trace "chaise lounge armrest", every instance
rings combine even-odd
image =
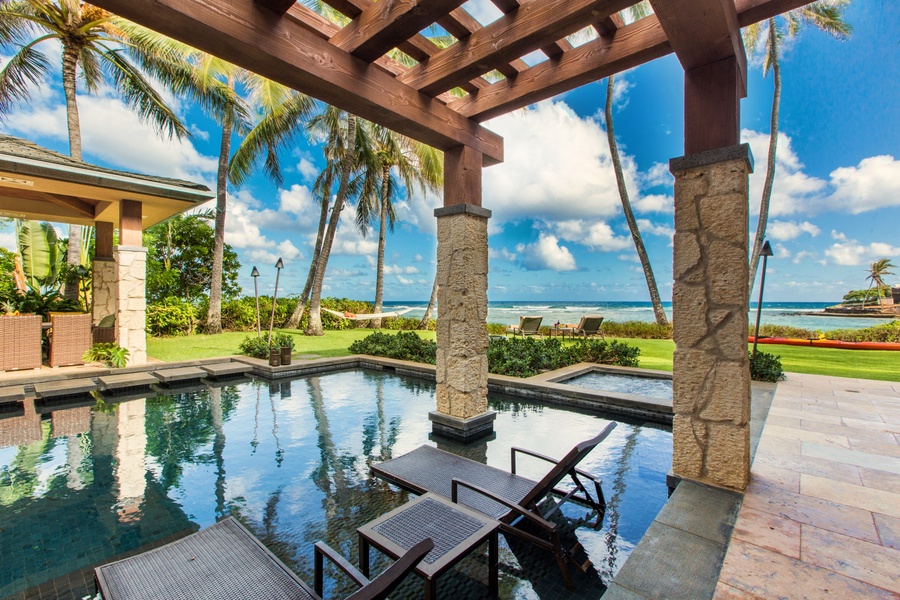
[[[452,481],[452,493],[451,498],[452,502],[457,503],[458,491],[459,486],[469,489],[490,499],[505,506],[517,514],[546,530],[553,532],[557,526],[537,514],[518,504],[495,494],[489,490],[468,482],[454,478]]]
[[[518,447],[511,447],[511,473],[516,475],[516,452],[518,452],[549,462],[555,465],[559,464],[559,460],[554,459],[545,455],[526,449]],[[577,474],[588,479],[596,484],[600,482],[599,478],[587,472],[577,468],[572,469],[572,471]]]
[[[323,587],[324,557],[328,559],[362,588],[347,598],[347,600],[386,600],[389,594],[393,592],[403,579],[434,547],[433,541],[429,537],[414,546],[399,559],[387,569],[374,579],[370,580],[339,554],[323,542],[316,542],[314,558],[314,590],[321,597],[323,593]]]

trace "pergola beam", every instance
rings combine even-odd
[[[629,5],[631,0],[546,0],[539,2],[528,2],[463,40],[443,50],[424,63],[417,65],[398,77],[402,81],[430,96],[450,89],[463,82],[487,72],[515,58],[528,53],[584,27],[585,22],[599,21],[614,12]]]
[[[741,28],[770,18],[809,4],[809,0],[734,0],[736,11],[738,15],[738,23]]]
[[[572,48],[571,44],[565,39],[560,39],[546,46],[541,47],[541,51],[549,58],[554,58],[559,56]],[[520,4],[519,0],[491,0],[494,5],[502,12],[506,14],[518,8]]]
[[[336,34],[331,40],[332,44],[367,62],[372,62],[451,11],[459,7],[466,0],[431,0],[427,2],[420,0],[381,0],[372,4]]]
[[[296,0],[252,0],[256,3],[269,9],[270,10],[279,14],[285,14],[295,4]]]
[[[746,96],[746,57],[735,7],[734,0],[650,0],[652,7],[664,30],[675,53],[686,72],[734,57],[735,65],[738,70],[737,79],[741,97]]]
[[[297,24],[251,2],[215,2],[211,0],[96,0],[96,5],[242,67],[407,136],[443,150],[464,145],[481,152],[488,166],[503,160],[502,138],[472,122],[435,99],[429,98],[397,80],[392,76],[337,48]]]
[[[662,28],[654,14],[617,30],[613,37],[600,37],[566,53],[559,58],[543,62],[519,74],[516,79],[497,82],[488,88],[451,102],[449,106],[463,115],[480,122],[492,118],[634,67],[671,53],[672,49]]]
[[[57,194],[47,193],[49,192],[34,191],[35,196],[40,199],[68,209],[79,216],[91,219],[95,218],[95,206],[79,198]]]

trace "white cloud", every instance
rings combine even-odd
[[[15,234],[14,232],[0,232],[0,247],[6,248],[7,250],[15,252],[18,246]]]
[[[528,270],[535,270],[550,269],[558,272],[575,270],[577,268],[575,258],[565,246],[560,246],[558,238],[552,234],[541,233],[537,242],[527,245],[521,244],[516,248],[522,259],[522,264]]]
[[[812,252],[803,250],[795,254],[793,260],[792,259],[793,264],[807,263],[810,261],[817,259],[817,255]]]
[[[353,205],[345,204],[341,212],[340,218],[332,246],[331,255],[357,255],[361,256],[375,254],[378,246],[377,239],[363,238],[360,234],[356,225],[356,210]]]
[[[297,184],[293,184],[289,189],[281,189],[279,195],[279,201],[280,211],[295,215],[304,223],[311,226],[318,223],[320,208],[308,187]]]
[[[413,285],[417,283],[416,280],[404,278],[403,276],[399,275],[397,275],[396,279],[400,284],[405,285]]]
[[[201,129],[195,124],[190,124],[189,129],[192,135],[196,137],[205,141],[208,141],[209,137],[209,132]]]
[[[420,262],[423,260],[423,256],[420,254],[416,254],[414,258],[415,262]]]
[[[804,233],[806,233],[815,238],[821,231],[817,226],[807,221],[800,222],[790,221],[780,221],[776,220],[769,223],[766,229],[766,235],[770,238],[779,241],[787,241],[795,239]]]
[[[642,234],[646,233],[663,237],[668,237],[671,241],[674,237],[675,232],[674,228],[659,224],[657,224],[645,219],[637,219],[636,222],[639,230]]]
[[[631,205],[637,213],[674,213],[674,200],[673,196],[657,194],[651,194],[637,198]]]
[[[900,162],[891,156],[883,155],[863,159],[856,167],[844,167],[836,169],[830,173],[830,179],[835,191],[826,199],[827,206],[833,210],[849,210],[853,215],[880,208],[900,206]]]
[[[820,179],[809,176],[803,172],[803,165],[792,148],[790,137],[779,131],[776,155],[776,168],[769,210],[770,217],[794,214],[798,212],[806,212],[809,205],[814,203],[826,187],[826,183]],[[750,145],[753,155],[758,162],[754,173],[750,175],[750,204],[751,214],[758,214],[761,195],[766,175],[765,158],[768,154],[769,135],[761,132],[742,130],[742,139]]]
[[[319,170],[312,162],[305,158],[301,158],[297,166],[298,170],[305,180],[315,181],[319,174]]]
[[[848,238],[844,233],[836,231],[837,230],[832,230],[831,233],[831,238],[838,241],[846,241],[849,239]]]
[[[835,238],[840,240],[825,251],[825,255],[832,259],[834,264],[848,266],[863,265],[887,257],[900,255],[900,248],[881,242],[872,242],[868,244],[862,244],[856,240],[848,239],[842,233],[840,238]]]
[[[297,248],[294,245],[290,240],[284,240],[277,245],[279,255],[286,260],[294,260],[302,258],[302,252]]]
[[[470,14],[483,25],[487,25],[502,16],[503,14],[493,3],[488,0],[470,0],[464,4],[462,8]]]
[[[489,258],[496,259],[500,259],[505,260],[511,262],[515,261],[517,255],[509,250],[505,247],[498,250],[493,248],[489,248]]]
[[[561,239],[584,245],[594,250],[605,251],[618,251],[629,247],[632,243],[629,236],[616,236],[610,226],[605,221],[599,221],[592,223],[582,220],[567,220],[547,224]]]
[[[780,259],[790,258],[791,254],[790,250],[787,247],[780,243],[776,243],[774,247],[774,257]]]
[[[645,173],[643,175],[644,182],[648,187],[652,187],[664,185],[670,186],[674,183],[674,179],[669,170],[668,164],[664,163],[654,163],[650,169]]]

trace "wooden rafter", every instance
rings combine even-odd
[[[672,49],[658,20],[653,14],[641,20],[617,30],[613,37],[601,37],[563,54],[560,58],[541,63],[520,74],[516,79],[497,82],[490,87],[477,93],[452,101],[449,106],[463,115],[481,122],[611,75],[640,65],[671,53]]]
[[[744,27],[770,18],[809,4],[809,0],[734,0],[736,10],[738,14],[738,22],[740,27]]]
[[[571,44],[564,38],[545,46],[541,47],[541,51],[549,58],[554,58],[559,56],[572,48]],[[519,0],[490,0],[502,13],[507,14],[518,8],[520,4]]]
[[[686,71],[734,57],[738,75],[737,79],[742,96],[746,94],[746,56],[741,36],[736,9],[733,0],[650,0],[653,9],[662,26],[677,57]]]
[[[459,42],[443,50],[423,63],[398,76],[400,80],[428,95],[434,95],[452,88],[460,83],[489,71],[517,56],[521,56],[546,45],[548,40],[555,40],[584,27],[585,22],[597,21],[630,4],[631,0],[544,0],[540,2],[527,2],[517,9],[471,35],[468,39]]]
[[[202,0],[95,0],[94,4],[171,37],[187,41],[197,48],[405,135],[444,150],[461,145],[468,146],[483,154],[487,165],[503,161],[502,139],[440,103],[414,90],[388,74],[341,50],[297,24],[251,2]]]
[[[451,11],[461,5],[466,0],[433,0],[426,2],[419,0],[382,0],[372,4],[337,33],[331,40],[332,44],[367,62],[372,62]]]
[[[258,4],[263,6],[279,14],[285,14],[291,7],[295,5],[296,0],[253,0]]]
[[[95,206],[92,204],[80,198],[69,196],[38,191],[33,192],[36,199],[42,200],[65,208],[79,216],[91,219],[95,218]]]

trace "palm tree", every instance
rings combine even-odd
[[[13,55],[0,71],[0,115],[7,114],[15,103],[27,101],[31,96],[31,85],[41,85],[50,76],[53,66],[47,56],[37,48],[41,43],[53,40],[62,46],[61,76],[65,97],[70,156],[82,161],[82,140],[76,96],[78,72],[88,92],[94,92],[106,81],[112,81],[126,102],[139,116],[170,137],[188,137],[188,131],[154,88],[123,51],[131,46],[129,31],[140,31],[139,27],[104,10],[77,0],[13,0],[0,3],[0,48],[13,51]],[[81,226],[70,226],[67,261],[73,269],[79,267],[82,232]],[[66,285],[66,296],[76,300],[78,294],[77,281]]]
[[[366,178],[362,180],[351,178],[363,164],[373,164],[371,153],[373,145],[368,127],[354,115],[328,105],[324,111],[310,121],[310,129],[326,139],[325,154],[327,164],[326,169],[333,168],[338,184],[338,188],[319,254],[310,290],[310,305],[308,322],[305,335],[323,335],[321,316],[321,295],[325,273],[341,212],[346,201],[360,194],[367,195],[372,191],[360,189],[363,183],[371,185],[371,179]]]
[[[379,222],[379,236],[376,267],[376,288],[374,310],[376,314],[381,312],[383,303],[385,238],[387,227],[392,231],[396,217],[393,203],[397,187],[392,171],[395,167],[409,194],[416,187],[424,194],[427,189],[437,193],[443,183],[443,170],[442,153],[431,147],[396,133],[386,128],[372,124],[375,162],[366,175],[375,179],[375,188],[381,193],[361,196],[357,206],[357,224],[362,235],[366,235],[370,222],[377,218]],[[374,318],[369,327],[381,328],[381,318]]]
[[[747,27],[743,34],[745,46],[752,52],[760,48],[762,39],[764,38],[763,77],[772,69],[774,86],[770,126],[770,139],[767,160],[766,176],[762,193],[757,227],[750,261],[749,288],[753,290],[761,249],[765,239],[768,216],[775,173],[781,90],[780,53],[785,38],[792,38],[798,33],[803,25],[811,25],[841,40],[848,39],[852,27],[843,20],[843,8],[849,4],[850,0],[820,0]]]
[[[881,299],[881,289],[888,285],[883,281],[883,277],[895,274],[890,269],[895,268],[888,258],[883,258],[870,264],[867,279],[870,282],[863,300],[862,308],[865,308],[865,304],[868,298],[869,291],[874,285],[876,289],[876,298]]]
[[[667,326],[668,322],[660,297],[650,261],[632,209],[628,192],[625,181],[615,136],[613,118],[614,76],[610,75],[607,80],[607,88],[605,106],[605,115],[607,136],[614,170],[623,211],[642,267],[652,304],[657,324]],[[644,18],[649,12],[649,7],[647,1],[642,1],[629,9],[630,15],[633,19]]]

